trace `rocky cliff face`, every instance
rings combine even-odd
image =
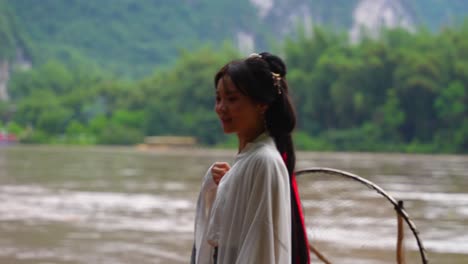
[[[351,18],[352,22],[348,25],[344,25],[348,30],[351,41],[357,42],[364,32],[372,35],[376,35],[383,28],[389,28],[402,27],[412,31],[415,25],[413,16],[403,0],[351,0],[346,2],[350,6]],[[308,0],[250,0],[250,2],[257,11],[259,19],[265,23],[271,24],[278,37],[281,38],[295,30],[299,24],[304,28],[306,32],[312,30],[314,24],[324,24],[325,18],[329,16],[331,11],[325,8],[314,5],[314,1]],[[255,50],[255,35],[251,32],[240,32],[237,38],[240,50],[244,51],[245,49]],[[242,43],[249,43],[247,48]]]
[[[353,25],[349,32],[350,37],[352,42],[357,42],[362,35],[362,34],[367,33],[375,37],[382,28],[395,28],[399,27],[404,28],[410,31],[414,30],[415,23],[411,14],[405,6],[404,2],[400,0],[361,0],[354,10],[353,15],[354,24]]]
[[[250,0],[251,5],[256,9],[258,19],[260,24],[267,25],[268,30],[273,32],[275,38],[281,39],[286,35],[297,28],[298,25],[302,25],[306,30],[310,30],[312,26],[311,12],[309,8],[309,1],[305,0]],[[244,29],[237,32],[236,37],[237,46],[240,51],[247,54],[256,50],[257,36],[255,32],[249,31]]]
[[[26,58],[21,48],[17,48],[16,52],[16,56],[15,61],[11,62],[5,59],[0,59],[0,101],[9,101],[8,86],[8,82],[10,78],[10,75],[12,71],[12,65],[14,65],[15,69],[20,70],[27,70],[31,68],[32,64],[30,60]]]
[[[10,75],[10,69],[9,62],[6,60],[0,60],[0,101],[7,101],[9,98],[7,91],[7,83],[9,79]]]
[[[298,25],[302,25],[308,28],[312,25],[313,20],[320,20],[320,16],[311,10],[315,10],[310,0],[250,0],[252,5],[254,5],[257,10],[258,16],[264,23],[271,25],[273,30],[282,35],[286,34],[295,29]]]

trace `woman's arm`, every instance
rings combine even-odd
[[[208,170],[204,177],[197,203],[195,219],[195,244],[192,259],[205,259],[211,250],[205,238],[210,214],[212,209],[213,203],[216,197],[219,182],[225,174],[230,168],[229,164],[225,162],[215,162]]]

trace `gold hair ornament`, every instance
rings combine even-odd
[[[277,73],[271,72],[274,84],[274,88],[275,86],[279,94],[282,94],[282,90],[281,87],[282,87],[281,83],[281,79],[282,79],[281,75]],[[247,57],[250,58],[259,58],[263,59],[263,58],[260,54],[256,53],[252,53]]]
[[[271,72],[275,88],[276,87],[279,95],[280,93],[281,95],[282,91],[281,87],[282,87],[281,83],[281,79],[282,79],[281,75],[277,73]]]
[[[262,58],[261,55],[260,55],[257,53],[252,53],[247,57],[250,58]]]

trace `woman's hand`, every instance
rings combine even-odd
[[[214,182],[218,185],[222,177],[229,171],[230,167],[230,165],[226,162],[215,162],[212,167],[211,169],[211,173],[213,177]]]

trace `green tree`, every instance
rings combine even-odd
[[[172,69],[165,71],[155,73],[152,77],[141,82],[140,86],[145,92],[148,101],[150,101],[145,110],[148,119],[145,130],[148,135],[165,135],[169,134],[178,135],[191,135],[197,137],[200,142],[206,144],[214,144],[220,141],[223,137],[219,124],[214,112],[214,98],[215,90],[213,81],[214,75],[219,68],[228,61],[239,56],[232,47],[226,46],[219,52],[214,52],[208,47],[193,53],[185,52],[182,53],[180,59]]]

